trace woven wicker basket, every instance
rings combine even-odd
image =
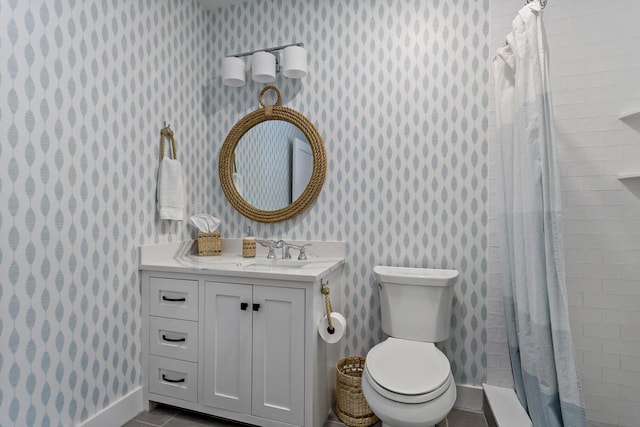
[[[363,427],[370,426],[379,421],[378,417],[372,412],[363,395],[361,384],[361,379],[365,363],[365,357],[359,356],[351,356],[338,361],[336,369],[337,378],[336,383],[337,390],[336,411],[337,416],[344,424],[354,427]]]
[[[221,256],[221,243],[220,232],[216,231],[217,232],[210,233],[198,232],[198,256]]]
[[[246,239],[243,239],[242,243],[243,243],[242,251],[243,257],[255,257],[256,255],[256,242],[255,238],[250,238]]]

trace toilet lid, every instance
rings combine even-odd
[[[421,395],[429,393],[437,389],[448,381],[451,373],[448,359],[434,344],[393,338],[388,338],[387,340],[377,345],[368,352],[366,359],[366,368],[370,376],[378,385],[395,394],[408,395]]]

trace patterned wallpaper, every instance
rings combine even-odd
[[[295,219],[282,223],[265,225],[251,222],[237,213],[223,197],[215,197],[216,214],[222,219],[222,236],[238,237],[249,223],[261,238],[343,240],[347,242],[344,313],[348,319],[347,354],[363,354],[383,339],[379,319],[379,302],[372,272],[375,264],[456,268],[462,273],[456,288],[452,320],[452,337],[443,346],[451,361],[457,383],[480,385],[485,376],[486,265],[488,85],[488,26],[489,0],[378,1],[374,0],[331,1],[257,0],[212,13],[214,61],[207,99],[218,152],[227,132],[239,118],[258,107],[258,94],[264,85],[251,82],[240,88],[222,87],[220,75],[221,61],[225,55],[294,42],[303,42],[309,51],[309,74],[300,81],[277,78],[284,104],[305,114],[316,126],[324,140],[328,157],[327,179],[316,203]],[[214,179],[215,195],[221,195],[219,183]]]
[[[4,132],[0,149],[0,380],[0,420],[7,426],[68,426],[78,424],[140,385],[140,303],[136,253],[137,245],[182,240],[194,235],[190,226],[158,221],[154,205],[160,128],[166,120],[176,132],[179,156],[186,170],[188,213],[205,209],[221,218],[224,237],[239,237],[249,222],[226,202],[218,181],[216,158],[227,132],[240,117],[256,108],[261,85],[250,83],[242,88],[223,87],[218,73],[223,55],[301,40],[309,49],[310,74],[300,81],[278,79],[284,104],[301,112],[315,123],[325,142],[328,158],[327,180],[316,203],[296,219],[278,224],[251,224],[260,238],[343,240],[348,242],[344,312],[349,322],[346,352],[361,355],[383,338],[372,268],[377,264],[457,268],[461,273],[454,300],[452,337],[444,346],[458,383],[479,384],[485,376],[486,198],[488,16],[489,0],[377,1],[255,1],[206,14],[191,0],[84,1],[38,0],[30,1],[0,0],[0,127]]]
[[[189,0],[82,1],[40,0],[26,1],[0,0],[0,130],[0,339],[0,426],[73,426],[102,409],[141,385],[140,297],[137,258],[137,245],[187,239],[192,231],[184,224],[159,221],[154,207],[160,129],[166,120],[175,132],[180,159],[185,167],[190,213],[195,202],[207,207],[207,195],[214,191],[210,176],[217,148],[208,143],[212,138],[204,104],[204,88],[211,66],[211,22],[196,3]]]

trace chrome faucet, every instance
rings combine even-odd
[[[291,245],[287,244],[285,244],[283,256],[282,258],[285,259],[291,259],[291,255],[290,251]]]
[[[274,241],[276,240],[257,240],[258,243],[264,247],[267,247],[268,249],[267,259],[276,259],[275,250],[277,248],[284,248],[285,246],[285,242],[282,240]],[[284,249],[283,250],[283,257],[284,255]]]
[[[274,248],[282,248],[282,255],[284,259],[284,249],[286,245],[285,241],[283,240],[278,240],[275,245]],[[275,252],[273,255],[273,258],[275,258]]]
[[[296,245],[294,244],[286,243],[285,242],[284,247],[283,259],[291,259],[290,248],[293,248],[299,250],[298,260],[306,260],[307,258],[306,252],[305,249],[307,246],[311,246],[311,244]]]
[[[288,243],[281,239],[276,241],[277,240],[266,240],[258,239],[256,240],[261,246],[269,248],[268,249],[267,259],[276,259],[275,249],[282,249],[282,259],[290,259],[292,258],[290,250],[292,248],[299,250],[298,260],[307,260],[306,247],[311,246],[311,243],[300,245],[295,244],[291,243]]]

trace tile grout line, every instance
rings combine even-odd
[[[149,426],[156,427],[162,427],[155,424],[150,423],[140,420],[138,420],[134,418],[131,420],[129,420],[129,422],[133,421],[144,424]]]
[[[163,427],[165,426],[171,421],[179,414],[183,411],[178,411],[174,414],[160,426],[158,427]]]

